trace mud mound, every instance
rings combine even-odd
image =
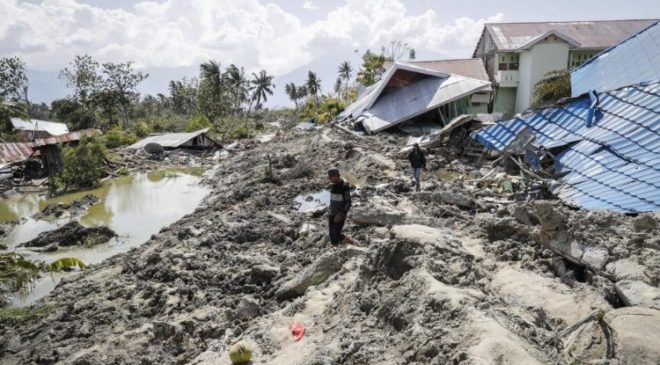
[[[64,204],[60,203],[47,206],[44,210],[33,215],[33,218],[38,219],[69,218],[82,215],[90,207],[96,204],[100,201],[98,197],[91,194],[87,194],[82,199],[74,200],[72,204]]]
[[[19,245],[25,247],[41,248],[47,251],[52,251],[60,247],[80,245],[95,245],[105,243],[118,235],[109,228],[104,226],[92,227],[86,227],[75,221],[73,221],[55,230],[41,233],[34,239]]]

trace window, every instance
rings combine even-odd
[[[508,69],[511,70],[518,70],[519,68],[519,64],[517,63],[509,63],[508,65]]]
[[[508,64],[506,63],[500,63],[498,69],[502,71],[507,70],[508,68]]]

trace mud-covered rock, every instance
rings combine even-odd
[[[406,213],[402,211],[391,208],[373,204],[356,207],[350,211],[349,218],[355,223],[368,225],[389,226],[403,223],[406,217]]]
[[[338,251],[334,251],[321,256],[301,272],[297,274],[291,279],[283,283],[276,292],[276,297],[281,300],[290,299],[303,294],[308,287],[315,285],[321,284],[333,274],[340,270],[344,263],[349,259],[362,253],[364,250],[354,247],[348,247]]]
[[[96,204],[100,201],[98,197],[92,194],[86,194],[83,198],[75,200],[70,204],[66,204],[60,203],[48,205],[44,210],[33,215],[33,218],[38,219],[50,219],[69,218],[79,216],[86,212],[89,207]]]
[[[95,245],[108,242],[112,238],[117,237],[117,233],[106,226],[86,227],[75,221],[72,221],[63,226],[52,231],[44,232],[40,234],[34,239],[20,245],[26,247],[53,247],[83,245]]]
[[[660,289],[652,286],[641,281],[623,280],[616,283],[616,290],[623,303],[628,306],[636,306],[660,309]]]
[[[614,348],[614,352],[620,364],[651,365],[656,365],[660,355],[660,340],[658,337],[658,328],[660,328],[660,310],[654,309],[635,307],[626,307],[610,311],[604,315],[604,321],[612,332]]]

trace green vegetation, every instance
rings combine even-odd
[[[213,126],[209,119],[205,116],[193,116],[186,125],[185,130],[187,132],[192,132],[203,129],[207,128],[211,128]]]
[[[56,308],[53,306],[30,306],[28,307],[0,307],[0,323],[17,324],[26,321],[45,317],[52,312]]]
[[[552,104],[562,98],[570,97],[571,93],[570,74],[566,69],[562,71],[553,71],[546,74],[544,79],[536,84],[534,90],[534,101],[533,106],[535,107]]]
[[[61,194],[73,190],[97,187],[101,178],[104,174],[104,162],[106,155],[106,148],[98,138],[83,137],[76,146],[67,146],[62,149],[62,169],[58,175],[51,177],[50,186],[52,195]]]
[[[0,303],[4,302],[4,297],[10,293],[18,293],[24,295],[28,293],[34,280],[38,278],[41,273],[68,270],[72,268],[85,269],[86,265],[78,259],[74,258],[61,258],[49,264],[33,262],[16,253],[10,252],[0,254]],[[7,318],[21,318],[31,313],[21,312],[14,312],[6,310],[0,312],[0,320]]]
[[[106,148],[111,149],[130,145],[134,143],[139,139],[134,133],[124,131],[120,126],[115,126],[100,137],[99,138],[100,140]]]

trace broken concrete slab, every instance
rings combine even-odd
[[[660,310],[647,308],[635,307],[626,307],[610,311],[606,313],[603,320],[611,330],[613,338],[614,347],[614,352],[620,364],[651,365],[657,365],[660,358],[660,338],[658,335],[658,329],[660,329]]]
[[[615,286],[617,293],[626,306],[636,306],[660,309],[660,289],[652,286],[641,281],[627,280],[618,281]]]
[[[634,261],[630,259],[624,259],[608,263],[605,268],[606,272],[613,275],[617,282],[624,279],[645,281],[645,279],[648,279],[645,273],[645,267]]]
[[[403,223],[406,217],[406,212],[383,206],[374,204],[356,207],[351,210],[349,217],[352,221],[358,224],[385,226],[389,226]]]
[[[515,269],[506,265],[495,274],[491,283],[500,296],[508,303],[526,307],[541,307],[550,317],[562,319],[568,324],[572,324],[596,308],[607,310],[612,307],[596,292],[587,290],[578,291],[554,279],[542,276],[531,271]]]
[[[344,264],[351,258],[363,254],[366,250],[356,247],[350,246],[341,250],[328,253],[321,256],[309,266],[293,277],[293,278],[282,284],[276,293],[276,297],[281,300],[285,300],[294,298],[304,294],[307,289],[311,286],[318,285],[322,283],[326,280],[333,274],[339,271]]]

